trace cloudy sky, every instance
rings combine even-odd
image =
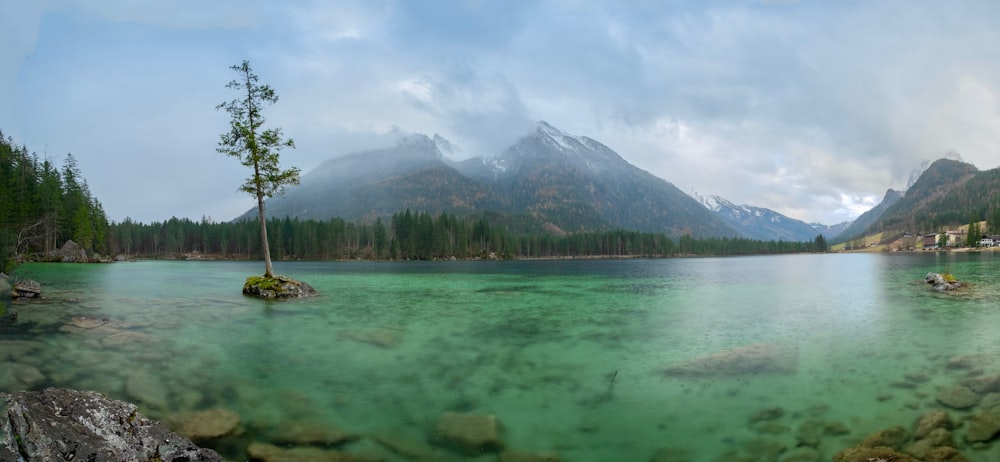
[[[920,163],[955,153],[984,170],[1000,166],[1000,3],[989,1],[732,1],[691,2],[595,0],[515,1],[466,0],[388,1],[147,0],[43,1],[0,0],[0,131],[41,156],[60,162],[71,152],[112,220],[162,221],[172,216],[228,220],[255,205],[251,198],[235,191],[247,174],[237,162],[214,151],[220,134],[226,130],[228,117],[214,106],[234,96],[224,85],[236,75],[227,67],[248,58],[259,77],[275,89],[281,100],[266,112],[269,122],[296,140],[297,149],[283,153],[283,163],[308,171],[329,157],[390,144],[397,132],[440,134],[462,147],[465,156],[494,154],[543,120],[571,134],[586,135],[611,147],[632,163],[687,190],[720,195],[734,202],[768,207],[799,219],[832,223],[852,218],[876,204],[888,187],[901,188]]]

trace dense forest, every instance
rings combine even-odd
[[[867,233],[887,232],[887,236],[908,232],[922,234],[982,221],[987,221],[987,228],[980,231],[992,234],[1000,233],[1000,169],[980,171],[973,165],[949,159],[940,159],[931,165],[912,186],[900,200],[887,209],[882,217],[867,229]]]
[[[107,251],[109,224],[101,204],[92,196],[74,157],[70,154],[66,156],[60,168],[47,158],[41,160],[24,146],[18,146],[9,138],[5,138],[0,132],[0,271],[9,271],[21,256],[46,255],[71,239],[87,250],[103,253]]]
[[[418,260],[488,258],[616,257],[623,256],[729,255],[769,254],[826,251],[826,243],[822,236],[811,242],[759,241],[739,238],[695,238],[685,235],[676,240],[666,235],[628,231],[598,231],[556,235],[549,233],[519,233],[496,223],[505,221],[503,216],[458,217],[448,214],[433,215],[426,212],[407,211],[393,215],[388,223],[379,219],[370,224],[334,219],[325,221],[286,219],[268,221],[268,233],[273,258],[280,259],[321,260],[342,259],[377,259]],[[208,256],[233,259],[259,259],[259,227],[254,221],[215,222],[173,218],[164,222],[144,224],[127,220],[110,226],[109,245],[113,252],[131,257],[171,258]]]
[[[406,210],[393,215],[387,222],[349,222],[342,219],[321,220],[273,219],[267,223],[272,256],[278,259],[317,260],[353,259],[414,260],[493,258],[497,259],[530,258],[706,255],[748,255],[826,251],[826,242],[819,236],[812,242],[758,241],[740,238],[694,238],[688,235],[675,238],[660,234],[615,230],[553,234],[527,225],[527,218],[490,213],[464,217]],[[0,136],[0,271],[8,272],[23,259],[43,259],[70,239],[89,252],[128,258],[193,258],[260,259],[259,225],[253,221],[214,222],[204,217],[200,222],[180,217],[147,224],[126,220],[110,224],[99,201],[92,196],[73,155],[67,155],[60,167]]]

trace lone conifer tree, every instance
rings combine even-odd
[[[258,85],[258,76],[254,74],[248,61],[244,60],[241,64],[230,67],[240,75],[225,87],[237,90],[239,96],[230,101],[219,104],[216,109],[223,109],[231,115],[230,130],[220,136],[217,152],[238,158],[243,165],[252,169],[253,173],[238,189],[248,193],[257,199],[259,221],[261,229],[261,243],[266,268],[265,277],[274,278],[267,235],[264,200],[284,191],[285,186],[298,184],[300,171],[295,166],[283,171],[279,166],[279,152],[285,148],[294,148],[293,140],[284,138],[280,128],[262,129],[265,122],[262,112],[264,106],[274,104],[279,99],[274,90],[267,85]]]

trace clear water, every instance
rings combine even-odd
[[[991,361],[1000,351],[1000,256],[985,254],[883,255],[867,254],[649,260],[395,263],[360,262],[277,263],[276,271],[310,282],[322,295],[314,299],[271,303],[241,296],[244,277],[260,272],[262,264],[242,262],[144,262],[97,265],[28,264],[16,274],[43,283],[45,300],[16,306],[18,321],[0,320],[0,360],[35,366],[46,376],[35,388],[50,386],[90,389],[133,402],[148,394],[139,410],[161,420],[178,411],[225,407],[242,416],[244,433],[211,444],[230,460],[242,460],[249,441],[268,441],[273,432],[298,421],[366,435],[381,435],[435,454],[441,460],[462,460],[461,456],[427,444],[427,434],[442,411],[493,413],[502,421],[507,446],[518,451],[558,452],[565,461],[649,460],[660,447],[682,450],[693,461],[725,460],[735,454],[752,455],[762,441],[794,449],[796,428],[806,421],[839,422],[851,430],[846,436],[824,435],[818,448],[824,460],[873,431],[896,425],[910,426],[916,417],[934,407],[936,389],[962,381],[967,371],[945,369],[949,357],[979,353],[986,373],[1000,373],[1000,365]],[[798,346],[799,358],[795,373],[702,378],[666,376],[664,368],[706,353],[772,340]],[[974,286],[960,296],[934,294],[920,283],[927,271],[950,272]],[[768,432],[747,424],[754,412],[777,405],[786,412]],[[376,452],[389,460],[408,460],[365,437],[343,450]],[[960,448],[972,461],[1000,460],[1000,450],[992,446],[982,449]],[[86,330],[66,326],[78,315],[108,320],[104,327]],[[931,379],[912,388],[899,388],[905,374],[919,372]],[[138,392],[125,386],[138,375],[150,390]],[[967,414],[951,410],[956,421]]]

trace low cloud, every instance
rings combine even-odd
[[[17,3],[6,5],[0,68],[0,130],[35,149],[74,153],[112,218],[237,216],[230,199],[243,174],[213,149],[225,122],[213,106],[230,96],[223,85],[231,78],[227,66],[249,58],[263,81],[275,87],[282,99],[266,115],[299,145],[284,158],[306,170],[333,156],[384,145],[395,128],[412,133],[440,134],[462,147],[465,155],[492,155],[530,130],[537,119],[605,143],[631,162],[683,188],[774,209],[800,219],[830,223],[852,218],[891,188],[902,188],[920,163],[955,151],[982,169],[997,167],[1000,139],[1000,29],[1000,7],[989,2],[926,4],[896,1],[834,5],[808,2],[680,3],[450,1],[431,6],[398,1],[298,2],[294,6],[264,0],[203,6],[115,1],[97,5]],[[144,189],[157,196],[143,204],[121,198],[124,187]],[[139,182],[145,170],[161,173]]]

